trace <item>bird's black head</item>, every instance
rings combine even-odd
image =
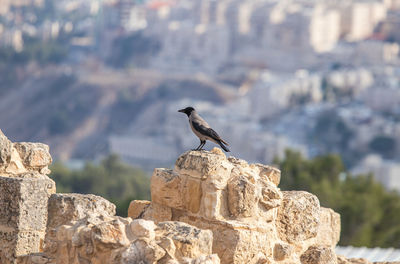
[[[192,107],[187,107],[185,108],[177,111],[180,112],[184,113],[189,117],[192,112],[192,111],[196,110]]]

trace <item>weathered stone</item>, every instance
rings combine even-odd
[[[55,259],[49,257],[45,254],[41,253],[33,253],[33,254],[22,256],[17,258],[16,263],[17,264],[56,264],[56,263]]]
[[[22,160],[25,167],[34,168],[38,168],[40,169],[46,167],[52,163],[52,158],[50,154],[48,145],[40,143],[17,142],[19,143],[14,143],[14,146],[17,150]]]
[[[332,210],[332,209],[321,207],[320,212],[320,222],[318,230],[318,234],[314,243],[316,244],[334,248],[338,242],[340,238],[340,215]]]
[[[226,155],[222,155],[203,151],[188,151],[181,155],[177,160],[175,164],[175,171],[181,175],[189,175],[192,177],[200,179],[206,179],[210,176],[222,176],[223,174],[230,173],[231,166],[225,156]]]
[[[48,219],[47,228],[50,229],[64,224],[68,224],[69,222],[78,220],[86,217],[90,217],[94,218],[103,216],[104,217],[111,216],[115,215],[116,208],[114,204],[103,198],[99,196],[88,194],[89,195],[79,194],[61,194],[57,193],[52,195],[49,199],[48,208]]]
[[[340,264],[371,264],[373,263],[363,258],[354,258],[348,259],[342,256],[337,256],[337,263]],[[374,264],[399,264],[399,262],[374,262]]]
[[[181,194],[181,186],[182,182],[180,176],[171,170],[165,169],[155,169],[151,178],[151,191],[152,189],[151,195],[152,201],[162,205],[168,206],[172,208],[183,209],[184,207],[183,202],[183,198]]]
[[[122,256],[120,264],[133,263],[142,263],[155,264],[159,260],[165,255],[165,251],[161,247],[154,243],[150,243],[150,244],[143,240],[137,240],[132,243],[129,247],[122,252]]]
[[[182,260],[181,264],[218,264],[221,262],[216,254],[212,254],[212,255],[205,256],[201,256],[201,257],[195,259],[185,258]]]
[[[317,236],[320,220],[320,206],[317,197],[309,193],[302,191],[284,191],[282,204],[279,208],[276,222],[278,234],[281,239],[290,243],[297,243]]]
[[[328,247],[318,246],[311,246],[301,255],[300,259],[302,264],[336,264],[337,262],[337,258],[332,248]]]
[[[55,183],[46,176],[41,175],[41,177],[33,178],[27,177],[32,174],[27,174],[25,178],[0,177],[0,255],[1,263],[14,263],[16,257],[34,252],[39,252],[42,247],[46,228],[47,216],[47,209],[48,199],[51,194],[55,192]]]
[[[12,143],[8,139],[3,133],[0,128],[0,170],[5,167],[9,162],[11,158],[12,148]]]
[[[230,213],[234,216],[249,217],[257,214],[257,205],[259,198],[259,196],[255,182],[251,182],[250,178],[243,175],[240,175],[231,179],[228,184],[228,205]]]
[[[146,238],[152,240],[156,239],[155,238],[155,230],[156,226],[153,221],[150,221],[142,219],[136,219],[130,223],[130,227],[132,232],[135,237],[142,238]]]
[[[151,202],[150,201],[140,200],[132,200],[130,204],[128,210],[128,217],[130,217],[134,219],[138,218],[142,218],[144,213],[148,208],[151,204]]]
[[[175,246],[175,257],[179,260],[185,257],[192,258],[197,258],[203,255],[208,255],[212,253],[212,247],[213,235],[210,230],[202,230],[187,224],[180,222],[175,222],[169,221],[167,222],[162,222],[158,224],[159,229],[158,230],[159,233],[158,236],[170,238],[173,242]]]
[[[185,177],[183,180],[183,184],[181,189],[184,206],[185,209],[193,213],[195,213],[199,212],[200,207],[201,203],[202,193],[202,182],[201,180],[189,177]]]
[[[259,174],[262,179],[266,179],[270,182],[274,184],[276,186],[278,186],[280,182],[281,174],[280,170],[279,169],[266,165],[257,163],[253,165],[256,166],[259,170]]]
[[[16,175],[22,174],[27,172],[27,170],[23,164],[23,163],[18,152],[15,148],[12,148],[11,157],[8,165],[6,166],[5,171],[6,173],[10,175],[10,174],[14,177],[19,177]]]
[[[276,245],[275,243],[273,254],[275,260],[277,261],[281,261],[286,259],[289,258],[292,253],[292,248],[290,245],[281,243],[277,243]]]
[[[94,226],[92,230],[92,240],[94,244],[96,251],[105,251],[127,246],[131,243],[127,237],[125,230],[125,225],[118,219],[114,219],[114,220],[103,222]]]
[[[261,196],[259,200],[260,205],[267,211],[271,209],[275,208],[281,205],[282,200],[283,196],[279,189],[275,186],[264,181],[259,181],[259,185],[261,186]]]

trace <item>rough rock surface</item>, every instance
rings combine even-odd
[[[15,263],[17,257],[42,250],[46,231],[47,213],[48,197],[55,192],[55,183],[45,175],[48,171],[47,167],[51,162],[48,146],[38,143],[11,143],[0,130],[0,263],[4,264]],[[25,145],[25,156],[21,156],[17,146]]]
[[[291,191],[281,192],[278,186],[280,179],[280,171],[275,168],[260,164],[249,164],[245,161],[231,157],[227,158],[218,148],[210,152],[204,151],[190,151],[183,154],[177,159],[174,170],[164,169],[155,169],[151,181],[152,202],[132,201],[127,216],[152,220],[156,222],[169,221],[181,221],[202,229],[211,229],[214,235],[212,252],[218,254],[222,263],[275,263],[301,263],[301,259],[306,251],[312,246],[322,247],[325,251],[333,253],[322,255],[324,259],[329,258],[336,263],[336,257],[332,250],[339,238],[340,230],[340,216],[332,210],[320,207],[317,197],[307,192]]]
[[[39,143],[11,143],[0,130],[0,263],[37,264],[149,264],[208,264],[229,263],[270,264],[274,263],[291,264],[341,264],[370,263],[362,259],[348,259],[334,254],[334,248],[340,237],[340,216],[331,209],[320,207],[318,199],[308,192],[283,192],[279,190],[280,170],[261,164],[249,164],[245,161],[231,157],[227,158],[218,148],[211,151],[189,151],[179,157],[173,170],[165,169],[155,169],[151,181],[152,201],[132,201],[126,218],[115,216],[115,206],[103,198],[93,195],[69,194],[55,194],[55,183],[45,175],[50,172],[47,167],[52,160],[47,146]]]

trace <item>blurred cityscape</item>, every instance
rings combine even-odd
[[[282,157],[286,148],[298,150],[308,157],[329,153],[339,153],[352,173],[371,173],[389,189],[400,189],[400,0],[162,0],[158,1],[120,0],[0,0],[0,126],[13,141],[39,141],[49,143],[54,157],[77,165],[81,160],[98,159],[110,153],[119,154],[124,160],[148,170],[157,167],[170,166],[181,152],[196,147],[200,143],[190,130],[186,116],[176,113],[178,109],[191,105],[230,143],[232,155],[254,162],[271,163],[275,157]],[[213,143],[207,143],[205,148],[210,149]]]

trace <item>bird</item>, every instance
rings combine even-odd
[[[189,119],[189,123],[193,132],[200,140],[200,144],[195,150],[203,150],[204,145],[206,144],[206,140],[209,140],[217,144],[226,152],[231,152],[226,145],[230,146],[226,141],[221,138],[216,131],[212,129],[209,125],[196,111],[193,107],[190,106],[183,109],[177,111],[187,115]]]

